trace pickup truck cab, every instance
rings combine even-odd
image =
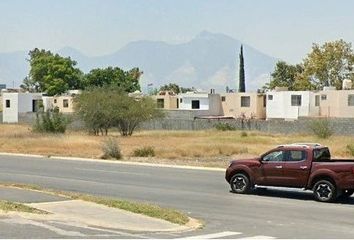
[[[344,159],[331,159],[331,155],[328,148],[319,144],[313,143],[295,143],[293,144],[281,145],[265,153],[258,158],[232,161],[226,171],[225,179],[231,185],[231,190],[235,193],[247,193],[257,186],[270,186],[300,188],[307,190],[312,190],[316,200],[323,202],[330,202],[334,201],[339,197],[343,198],[348,197],[354,193],[354,160]]]

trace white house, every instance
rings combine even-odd
[[[310,91],[271,91],[266,93],[266,97],[267,101],[266,106],[266,115],[267,119],[298,119],[298,117],[305,117],[318,116],[319,108],[315,103],[315,93]]]
[[[222,111],[221,104],[221,99],[219,94],[211,93],[209,94],[205,92],[189,92],[182,94],[178,95],[179,103],[179,109],[184,110],[207,110],[209,115],[221,115]]]
[[[42,94],[40,93],[29,93],[13,92],[9,92],[3,91],[2,94],[3,102],[2,100],[3,108],[3,122],[6,123],[18,123],[19,113],[36,112],[41,102],[42,104]]]

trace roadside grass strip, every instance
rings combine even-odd
[[[0,210],[6,212],[11,212],[9,211],[16,212],[23,212],[37,214],[49,214],[48,212],[38,209],[22,204],[19,203],[2,200],[0,200]]]
[[[43,188],[39,186],[35,185],[20,184],[14,183],[0,183],[0,186],[17,188],[24,189],[41,192],[63,197],[74,200],[81,200],[103,205],[114,208],[116,208],[143,215],[168,221],[169,222],[181,225],[187,224],[191,219],[185,214],[181,212],[174,209],[168,208],[163,208],[157,205],[147,203],[143,203],[118,199],[108,198],[79,193],[62,191],[51,189]]]

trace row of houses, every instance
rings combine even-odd
[[[189,110],[193,111],[200,110],[207,110],[207,113],[203,112],[202,115],[230,118],[245,118],[268,119],[276,119],[293,120],[302,117],[321,117],[344,118],[354,118],[354,90],[336,90],[330,87],[326,87],[321,91],[289,91],[285,88],[276,88],[275,90],[264,93],[229,93],[215,94],[212,90],[210,93],[190,92],[178,95],[171,92],[160,92],[155,98],[157,103],[157,107],[169,110]]]
[[[338,90],[328,87],[320,91],[289,91],[285,88],[276,88],[275,90],[264,93],[227,93],[217,94],[213,89],[209,92],[189,92],[177,95],[170,91],[162,91],[157,95],[152,97],[156,100],[156,107],[172,111],[176,117],[183,111],[193,113],[192,116],[202,118],[224,118],[275,119],[294,120],[300,117],[320,117],[343,118],[354,118],[354,90]],[[23,113],[37,112],[39,107],[43,107],[45,111],[49,109],[58,108],[61,113],[70,113],[74,112],[73,103],[73,97],[81,92],[76,90],[70,91],[62,96],[46,96],[41,93],[27,93],[18,91],[4,90],[1,93],[2,118],[4,123],[15,123],[19,121],[19,115]],[[131,94],[132,97],[137,98],[143,96],[139,91]]]

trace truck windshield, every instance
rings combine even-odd
[[[314,149],[313,152],[314,161],[324,161],[328,160],[327,161],[331,159],[331,157],[330,152],[328,148],[321,148],[319,149]]]

